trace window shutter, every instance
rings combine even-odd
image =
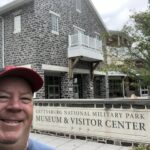
[[[20,16],[15,16],[14,19],[14,33],[22,32],[21,31],[21,16],[19,15]]]

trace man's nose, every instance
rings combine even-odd
[[[8,109],[9,111],[18,112],[22,110],[22,108],[21,102],[19,98],[20,97],[15,96],[11,98],[8,104],[7,110]]]

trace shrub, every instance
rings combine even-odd
[[[150,150],[150,145],[145,145],[142,144],[138,145],[138,147],[134,147],[133,150]]]

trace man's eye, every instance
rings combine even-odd
[[[5,101],[9,99],[9,96],[4,95],[0,95],[0,101]]]
[[[24,102],[22,103],[29,103],[33,100],[31,98],[27,97],[23,97],[20,99]]]
[[[7,96],[0,96],[0,98],[7,98]]]

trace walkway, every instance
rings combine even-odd
[[[42,142],[57,148],[57,150],[131,150],[131,147],[126,147],[114,145],[100,143],[94,142],[83,140],[76,139],[72,139],[61,137],[47,135],[31,133],[30,135],[33,139],[37,139]]]

